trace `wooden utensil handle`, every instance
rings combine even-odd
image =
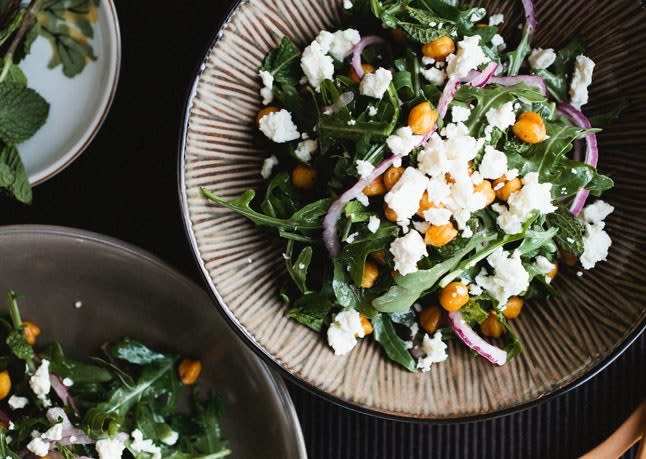
[[[581,459],[606,459],[619,458],[637,442],[642,440],[637,454],[637,459],[646,459],[646,441],[643,440],[646,433],[646,402],[642,402],[615,432],[603,442],[593,449],[581,457]]]

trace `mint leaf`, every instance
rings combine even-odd
[[[0,85],[0,139],[9,144],[18,144],[25,141],[34,135],[37,131],[46,121],[49,111],[49,105],[42,96],[35,91],[20,84],[15,82],[2,82]]]
[[[27,79],[21,68],[15,64],[11,64],[5,81],[8,82],[12,82],[20,85],[21,86],[27,86]]]
[[[26,204],[30,204],[32,200],[32,191],[28,176],[26,172],[18,151],[14,145],[3,145],[0,141],[0,187],[5,189],[17,200]]]

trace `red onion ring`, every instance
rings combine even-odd
[[[544,81],[541,77],[533,75],[519,75],[521,76],[501,77],[497,77],[495,76],[491,78],[490,83],[494,84],[498,84],[502,86],[512,86],[520,83],[524,83],[528,85],[536,88],[540,91],[543,96],[547,96],[547,89],[546,85]]]
[[[501,366],[505,364],[507,360],[507,352],[499,348],[488,343],[473,330],[464,320],[460,312],[450,312],[447,317],[454,332],[462,342],[481,356],[490,362]]]
[[[449,102],[451,102],[460,86],[460,82],[458,78],[450,77],[444,88],[441,96],[438,102],[438,106],[437,108],[440,118],[444,118],[448,109]]]
[[[537,26],[537,19],[535,11],[535,7],[532,0],[522,0],[523,7],[525,11],[525,17],[527,26],[530,28],[530,35],[536,30]]]
[[[52,388],[63,404],[65,406],[71,406],[75,413],[75,414],[79,415],[79,411],[74,398],[70,394],[67,388],[64,384],[62,379],[58,375],[54,374],[50,374],[50,382]]]
[[[362,38],[354,47],[352,53],[352,59],[351,63],[352,67],[360,80],[365,73],[362,67],[361,59],[361,55],[364,49],[368,46],[379,43],[383,43],[384,39],[376,35],[370,35]]]
[[[569,104],[559,104],[557,108],[558,112],[566,117],[575,125],[581,128],[587,129],[591,129],[591,124],[587,117],[578,109]],[[585,138],[586,146],[584,162],[593,167],[597,168],[599,154],[596,133],[589,133]],[[576,194],[571,205],[569,210],[572,215],[578,216],[582,210],[590,193],[588,189],[582,188]]]
[[[481,71],[473,70],[469,72],[463,81],[470,84],[475,87],[481,88],[487,85],[493,77],[499,65],[495,62],[491,62]]]
[[[53,423],[61,422],[62,426],[62,439],[58,442],[62,445],[83,444],[91,444],[95,442],[83,431],[73,426],[63,408],[56,407],[47,409],[46,416],[49,421]]]

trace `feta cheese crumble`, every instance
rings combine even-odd
[[[405,275],[417,271],[417,262],[428,255],[426,245],[420,234],[416,231],[410,231],[404,236],[393,241],[389,249],[394,258],[394,267],[401,275]]]
[[[125,448],[125,446],[123,442],[117,438],[109,438],[107,439],[101,439],[96,442],[95,447],[96,450],[100,459],[120,459]]]
[[[495,34],[491,39],[491,44],[496,47],[498,51],[502,51],[506,48],[506,44],[503,37],[499,34]]]
[[[392,73],[388,70],[381,67],[372,73],[365,73],[361,81],[359,91],[360,89],[360,94],[378,99],[381,99],[388,88],[392,80]]]
[[[409,126],[405,126],[400,128],[393,134],[387,138],[386,143],[390,150],[394,153],[404,156],[408,155],[411,151],[419,145],[423,137],[420,135],[415,135]]]
[[[575,67],[569,92],[571,99],[571,104],[576,107],[579,108],[588,102],[588,88],[592,81],[592,75],[595,65],[595,63],[589,58],[583,55],[576,56]]]
[[[273,91],[272,92],[273,86],[274,78],[272,74],[267,71],[262,70],[258,72],[264,86],[260,90],[260,95],[263,99],[262,101],[263,105],[267,105],[272,102],[274,98]]]
[[[442,226],[448,224],[450,220],[452,214],[450,210],[445,208],[432,208],[424,211],[423,214],[426,221],[433,225],[438,226]]]
[[[135,429],[131,434],[132,440],[130,447],[135,453],[148,453],[152,455],[152,459],[161,459],[161,451],[160,447],[156,446],[151,439],[144,439],[143,434],[139,429]]]
[[[485,152],[478,170],[484,179],[496,179],[502,176],[507,170],[507,157],[504,152],[498,150],[489,145],[485,146]]]
[[[70,378],[69,377],[65,377],[62,382],[63,382],[63,385],[67,387],[70,387],[74,385],[74,381]]]
[[[451,112],[452,121],[455,123],[467,121],[471,114],[471,109],[466,107],[456,105],[452,107]]]
[[[263,162],[263,164],[260,171],[261,175],[264,179],[268,179],[271,175],[273,169],[279,162],[276,156],[274,155],[269,156],[271,157],[266,158]]]
[[[285,109],[281,109],[280,111],[270,113],[262,117],[259,122],[259,128],[267,138],[277,143],[283,143],[301,138],[297,127],[293,122],[291,113]]]
[[[62,423],[57,423],[51,427],[45,432],[41,436],[43,439],[51,441],[58,441],[62,439],[62,431],[63,433]]]
[[[543,49],[538,47],[537,49],[533,49],[528,59],[530,64],[531,68],[536,69],[545,69],[551,66],[554,62],[556,58],[556,54],[552,48]]]
[[[368,115],[371,117],[373,117],[377,115],[378,111],[377,107],[371,105],[371,106],[368,107]]]
[[[374,166],[368,161],[361,160],[357,160],[356,163],[356,168],[358,173],[361,178],[365,178],[369,176],[373,171],[374,170]]]
[[[353,6],[353,4],[351,0],[344,0],[343,5],[344,9],[346,9],[347,10],[352,8]]]
[[[333,60],[322,48],[319,42],[313,41],[303,52],[301,59],[301,67],[309,83],[317,92],[320,91],[320,84],[327,79],[333,79],[334,71],[334,65]]]
[[[355,310],[351,309],[346,309],[336,314],[328,329],[327,334],[328,343],[334,350],[334,355],[342,355],[347,353],[352,350],[357,343],[357,337],[361,338],[365,336],[359,313]]]
[[[46,359],[42,359],[40,365],[33,375],[30,377],[29,382],[30,387],[33,392],[39,399],[44,400],[49,393],[51,388],[49,369],[49,364],[50,362]]]
[[[376,233],[380,226],[381,222],[381,220],[376,216],[372,215],[371,217],[370,215],[369,221],[367,225],[368,230],[372,233]]]
[[[496,26],[502,24],[504,21],[504,15],[500,13],[496,14],[492,14],[489,19],[489,26]]]
[[[610,237],[605,230],[605,218],[614,211],[614,207],[601,200],[596,201],[596,202],[585,207],[582,212],[580,218],[584,223],[586,230],[584,237],[584,251],[580,258],[583,268],[587,270],[593,268],[597,262],[604,261],[607,259],[608,252],[612,242]]]
[[[323,53],[330,55],[339,61],[342,61],[352,53],[353,48],[361,39],[359,32],[354,29],[348,29],[344,30],[340,30],[333,33],[324,30],[320,32],[316,39],[320,46]]]
[[[12,410],[16,410],[21,409],[28,405],[28,398],[14,395],[13,395],[9,398],[8,403],[9,406]]]
[[[463,40],[457,43],[457,54],[448,56],[446,60],[448,64],[447,69],[447,73],[449,77],[464,78],[471,70],[475,69],[482,64],[489,62],[489,58],[487,58],[479,44],[481,36],[477,35],[464,37]]]
[[[516,120],[516,116],[514,110],[513,102],[507,102],[497,107],[489,109],[485,115],[489,125],[496,127],[504,132],[506,129],[514,124]]]
[[[294,151],[294,155],[302,162],[309,162],[312,158],[312,154],[317,151],[318,147],[318,142],[315,140],[308,139],[302,141],[298,143]]]
[[[442,340],[442,335],[439,330],[434,333],[432,340],[427,333],[425,334],[422,340],[421,349],[424,352],[425,356],[418,359],[417,364],[417,368],[424,372],[429,371],[433,363],[438,363],[446,360],[449,357],[446,351],[447,345]]]
[[[27,445],[27,449],[31,452],[37,456],[42,457],[47,456],[50,447],[50,443],[44,440],[39,437],[34,437]]]
[[[540,255],[535,258],[534,262],[536,270],[541,274],[545,276],[544,281],[549,284],[552,280],[551,277],[547,276],[554,268],[556,265],[544,256]]]
[[[544,183],[539,183],[538,178],[538,173],[533,172],[528,174],[522,179],[524,186],[519,190],[511,194],[507,202],[509,207],[499,204],[492,205],[492,209],[498,213],[497,222],[498,226],[507,234],[517,234],[522,232],[522,224],[531,216],[533,211],[543,214],[548,214],[553,212],[557,209],[552,203],[551,191],[552,184],[548,182]]]
[[[430,83],[436,86],[442,86],[446,80],[447,76],[447,72],[445,70],[435,67],[431,67],[427,69],[424,68],[420,69],[420,72],[425,79]]]
[[[427,188],[429,180],[422,172],[412,167],[407,167],[401,177],[388,193],[384,196],[384,200],[389,207],[396,213],[399,222],[411,218],[418,211],[420,199]]]
[[[523,266],[519,253],[515,252],[513,254],[498,247],[492,254],[487,257],[487,261],[494,270],[494,275],[488,275],[484,267],[476,277],[476,284],[488,292],[492,297],[498,301],[499,305],[504,306],[511,296],[518,295],[526,290],[529,285],[529,275]]]

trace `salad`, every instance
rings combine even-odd
[[[360,339],[371,334],[390,359],[412,372],[425,371],[448,358],[446,340],[456,339],[493,364],[503,365],[520,352],[521,343],[512,326],[527,302],[557,294],[551,283],[563,264],[587,270],[606,258],[611,241],[603,223],[614,207],[600,200],[585,206],[590,195],[597,197],[613,186],[613,180],[597,171],[597,126],[610,122],[622,108],[604,118],[588,119],[583,113],[595,64],[585,53],[585,38],[578,36],[558,50],[531,47],[537,24],[532,0],[522,0],[526,23],[507,38],[498,34],[505,17],[478,7],[462,7],[452,0],[346,0],[346,24],[337,30],[323,30],[302,51],[286,36],[266,56],[259,71],[263,107],[257,115],[258,143],[270,153],[260,172],[267,182],[258,197],[253,189],[229,202],[203,188],[204,197],[276,232],[285,242],[284,256],[287,276],[279,294],[288,306],[288,316],[324,335],[336,355],[349,353]]]
[[[194,386],[201,372],[200,361],[157,352],[129,337],[104,345],[100,354],[83,363],[66,357],[60,344],[55,342],[37,351],[34,347],[41,329],[35,324],[21,319],[15,293],[8,292],[9,316],[0,319],[2,344],[0,351],[0,453],[3,458],[46,457],[53,459],[93,458],[108,459],[127,457],[146,459],[222,458],[230,454],[226,441],[222,439],[218,423],[221,409],[213,395],[202,397],[196,387],[191,392],[191,412],[179,412],[178,406],[188,388]]]

